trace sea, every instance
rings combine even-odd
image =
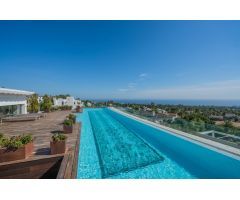
[[[236,107],[240,107],[240,100],[188,100],[178,99],[180,100],[174,99],[163,99],[165,100],[158,99],[160,100],[152,99],[99,99],[95,100],[91,100],[95,102],[100,102],[111,101],[111,100],[115,102],[122,103],[127,103],[146,104],[150,104],[152,103],[166,105],[175,105],[202,106],[221,106]]]

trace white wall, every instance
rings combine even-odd
[[[22,95],[5,94],[0,94],[0,106],[6,106],[17,105],[21,105],[23,106],[18,106],[18,113],[26,114],[27,112],[27,97]],[[21,108],[21,113],[20,111]]]
[[[74,97],[67,97],[66,99],[58,98],[59,99],[53,98],[54,106],[60,106],[64,105],[68,106],[72,106],[72,109],[76,109],[76,108],[79,102],[79,105],[81,105],[81,101],[77,100],[76,101]]]

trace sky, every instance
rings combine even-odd
[[[0,87],[33,91],[39,94],[69,94],[84,99],[240,99],[240,21],[0,21]]]

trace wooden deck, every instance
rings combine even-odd
[[[62,124],[67,115],[71,113],[71,111],[56,111],[58,112],[48,113],[46,117],[35,121],[13,122],[6,122],[0,125],[0,133],[11,136],[17,135],[25,133],[31,133],[34,138],[34,155],[26,160],[17,161],[11,162],[4,164],[5,163],[0,164],[0,177],[4,178],[7,173],[11,173],[6,177],[13,178],[37,178],[41,176],[38,174],[38,169],[41,168],[38,163],[47,163],[43,165],[46,166],[45,173],[50,165],[51,166],[60,159],[61,161],[59,173],[58,173],[56,178],[75,178],[77,169],[76,169],[78,157],[79,142],[80,134],[80,124],[78,123],[74,125],[73,134],[66,134],[68,138],[67,141],[67,151],[65,155],[53,156],[50,155],[50,142],[52,135],[56,132],[62,132]],[[26,171],[25,175],[17,174],[19,170],[23,170]],[[17,171],[13,167],[20,167]],[[17,175],[11,174],[13,172]],[[7,170],[6,172],[3,170]],[[32,170],[32,174],[30,173]]]
[[[56,112],[48,113],[45,118],[41,118],[41,119],[35,121],[13,122],[6,122],[1,125],[0,126],[0,133],[11,136],[17,135],[25,133],[30,133],[33,135],[34,139],[34,144],[36,156],[39,155],[48,155],[50,151],[50,141],[51,137],[54,133],[58,131],[62,131],[62,123],[66,117],[67,115],[71,113],[71,111],[58,111]],[[67,147],[70,148],[74,146],[77,138],[77,135],[73,134],[67,134],[68,138],[67,143]]]

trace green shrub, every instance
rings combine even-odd
[[[51,112],[60,110],[59,107],[51,107],[50,110]]]
[[[73,121],[68,119],[66,119],[63,124],[67,126],[72,126],[73,125]]]
[[[4,147],[6,147],[8,149],[16,149],[20,148],[24,146],[22,143],[21,138],[21,136],[15,136],[11,137],[10,139],[8,138],[6,138],[3,142]]]
[[[23,145],[25,145],[32,142],[33,140],[33,138],[31,134],[26,134],[28,135],[22,135],[21,137],[21,141]]]
[[[0,135],[0,148],[3,146],[4,136],[1,132]]]
[[[40,106],[42,111],[46,112],[50,112],[51,111],[52,103],[52,98],[50,96],[46,95],[44,95],[43,98],[43,100]]]
[[[0,147],[3,147],[9,149],[16,149],[20,148],[33,141],[33,139],[31,135],[30,134],[26,135],[15,136],[8,138],[10,137],[1,136],[0,141]]]
[[[66,137],[65,135],[61,133],[57,133],[52,136],[52,140],[53,142],[64,141],[67,139],[67,135]]]
[[[28,98],[28,111],[31,113],[37,113],[39,111],[39,107],[38,96],[37,94],[34,94]]]
[[[59,106],[58,109],[63,110],[72,110],[72,106],[69,106],[65,105],[63,106]]]
[[[74,125],[76,122],[76,115],[72,114],[69,114],[67,118],[73,122]]]

